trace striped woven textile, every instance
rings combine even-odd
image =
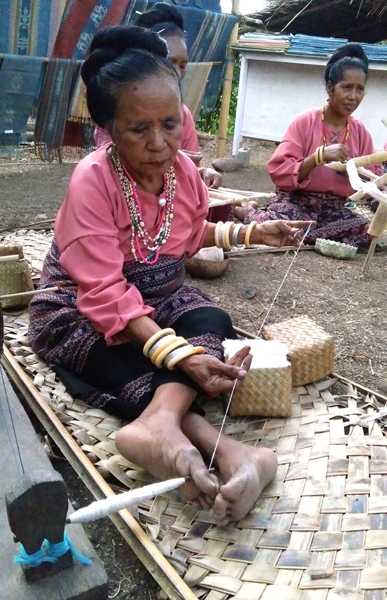
[[[185,76],[182,82],[182,95],[184,103],[186,104],[195,118],[197,117],[200,109],[203,97],[210,74],[211,73],[212,63],[203,63],[199,62],[195,63],[190,62],[187,66]]]
[[[75,84],[79,74],[80,62],[60,59],[51,59],[48,63],[40,97],[35,129],[35,145],[38,155],[44,160],[50,160],[56,155],[60,155],[60,149],[63,143],[64,129]]]
[[[63,58],[73,58],[84,59],[95,32],[99,29],[110,25],[114,25],[122,23],[132,2],[131,0],[68,0],[67,4],[53,49],[53,56]]]
[[[56,35],[58,24],[66,0],[0,0],[0,53],[41,56],[47,56],[50,38]]]
[[[36,57],[27,57],[15,55],[6,55],[1,62],[0,71],[0,145],[13,144],[18,143],[20,136],[25,129],[28,118],[31,114],[39,93],[41,82],[43,66],[43,59]]]

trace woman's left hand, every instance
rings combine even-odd
[[[297,245],[307,227],[313,223],[313,221],[300,221],[274,220],[255,225],[256,226],[251,237],[251,242],[255,244],[261,244],[279,247],[288,245],[293,246]]]
[[[204,167],[199,169],[200,174],[202,179],[207,187],[217,188],[221,186],[222,182],[222,176],[215,170],[211,168],[204,168]]]

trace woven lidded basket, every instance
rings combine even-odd
[[[291,415],[291,393],[292,383],[291,366],[287,359],[287,347],[283,344],[261,340],[225,340],[224,346],[227,359],[243,346],[249,344],[253,358],[251,367],[242,383],[235,390],[230,408],[230,416],[236,416],[287,417]]]
[[[287,344],[289,350],[288,356],[292,366],[292,380],[294,386],[300,386],[317,381],[333,372],[334,368],[334,343],[333,338],[311,319],[306,316],[293,318],[282,322],[263,327],[263,337],[268,340],[275,340]]]
[[[23,258],[23,250],[21,246],[0,246],[0,295],[12,294],[32,290],[33,286],[31,275],[31,270],[28,262]],[[2,308],[9,308],[26,306],[31,298],[25,297],[6,299],[1,300],[1,304]]]

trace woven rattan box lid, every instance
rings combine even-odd
[[[278,341],[287,344],[289,351],[288,355],[292,366],[292,377],[294,386],[299,386],[315,382],[332,373],[334,369],[334,341],[332,336],[311,319],[306,316],[300,316],[278,323],[266,326],[263,330],[263,335],[265,339]]]

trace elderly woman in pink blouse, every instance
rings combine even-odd
[[[253,207],[245,214],[237,215],[245,218],[245,222],[256,221],[260,223],[272,219],[309,219],[315,221],[307,238],[307,243],[314,243],[317,238],[326,238],[366,247],[370,241],[366,233],[367,221],[345,206],[347,199],[353,192],[346,174],[338,174],[325,164],[334,161],[345,161],[352,157],[372,153],[374,149],[371,135],[360,121],[351,116],[364,97],[368,68],[368,60],[360,44],[347,44],[338,50],[328,61],[325,73],[328,100],[325,107],[309,110],[297,117],[290,125],[282,141],[267,164],[268,171],[277,188],[276,196],[264,212]]]
[[[241,519],[252,507],[264,486],[275,476],[276,458],[270,449],[251,448],[222,435],[216,455],[216,473],[209,473],[206,463],[217,439],[217,431],[204,419],[195,403],[198,392],[213,396],[230,391],[236,378],[244,378],[249,363],[247,347],[227,363],[223,363],[222,342],[226,337],[235,337],[230,317],[199,290],[184,285],[184,256],[191,256],[204,246],[250,243],[291,244],[306,223],[275,222],[240,227],[231,222],[212,224],[205,221],[208,210],[207,190],[191,160],[179,150],[182,131],[180,91],[177,73],[168,61],[166,44],[157,34],[139,28],[116,27],[99,32],[92,43],[91,52],[82,69],[90,114],[101,127],[111,123],[112,143],[89,154],[76,166],[63,204],[57,216],[54,241],[46,258],[40,284],[42,288],[61,283],[59,290],[40,294],[31,304],[30,339],[35,352],[54,367],[72,393],[94,407],[102,408],[131,421],[117,433],[116,445],[124,456],[159,478],[186,476],[185,495],[205,507],[212,506],[218,523]]]

